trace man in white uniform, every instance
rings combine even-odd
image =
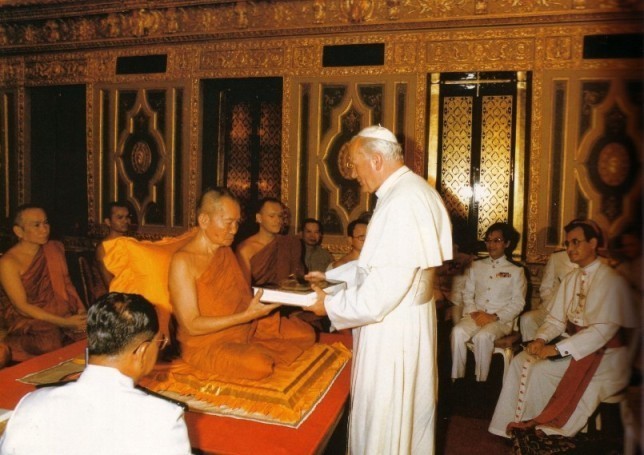
[[[509,261],[505,255],[510,245],[512,230],[506,223],[494,223],[485,232],[485,243],[489,256],[473,262],[466,272],[465,287],[462,294],[464,306],[464,317],[453,327],[450,338],[452,355],[452,371],[451,376],[453,380],[464,377],[467,354],[466,343],[471,340],[474,346],[475,369],[476,381],[483,382],[487,380],[494,347],[494,341],[511,333],[515,319],[524,307],[527,288],[527,282],[523,269]]]
[[[626,281],[610,267],[602,263],[597,256],[597,246],[602,243],[602,234],[597,224],[589,220],[574,220],[565,227],[567,252],[571,261],[580,266],[565,277],[560,286],[544,323],[538,330],[535,338],[520,355],[514,358],[502,389],[489,429],[494,434],[509,437],[509,429],[535,427],[547,434],[573,436],[584,427],[600,402],[622,390],[628,383],[630,375],[627,349],[624,344],[622,328],[634,327],[638,323]],[[563,335],[562,340],[552,340]]]
[[[349,283],[348,289],[330,297],[317,288],[318,300],[309,309],[319,315],[327,314],[335,329],[353,328],[352,402],[349,429],[349,449],[351,454],[434,454],[434,435],[437,380],[435,333],[436,319],[433,295],[435,268],[452,257],[451,227],[448,214],[438,193],[423,179],[404,166],[401,146],[391,131],[379,126],[372,126],[361,131],[349,144],[349,167],[364,191],[377,194],[378,200],[358,262],[358,271],[355,283]],[[322,273],[310,273],[308,278],[321,278]]]
[[[536,331],[545,321],[546,316],[548,312],[547,309],[556,295],[559,286],[565,276],[578,266],[571,262],[566,251],[562,250],[552,253],[546,264],[539,289],[540,299],[540,304],[538,308],[524,313],[520,316],[520,329],[523,342],[532,341],[535,337]]]
[[[153,306],[140,295],[111,293],[103,296],[89,309],[87,321],[89,363],[77,381],[63,386],[41,388],[23,397],[10,419],[0,444],[0,454],[44,454],[120,454],[178,455],[191,453],[182,407],[166,400],[150,395],[134,387],[136,382],[151,371],[166,340],[160,332],[156,312]]]

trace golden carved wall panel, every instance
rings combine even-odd
[[[551,157],[552,74],[577,80],[579,74],[608,73],[619,82],[632,74],[641,74],[642,59],[583,59],[583,36],[598,34],[641,33],[644,4],[637,0],[434,0],[378,1],[350,0],[286,0],[278,2],[194,1],[161,0],[143,5],[115,0],[96,2],[70,0],[45,3],[40,8],[0,6],[0,90],[15,90],[16,139],[9,151],[17,164],[17,201],[29,199],[29,177],[25,167],[29,157],[28,119],[24,109],[29,100],[29,87],[46,85],[87,84],[87,111],[88,163],[96,163],[103,152],[101,121],[106,115],[96,94],[101,90],[173,85],[183,88],[185,177],[182,190],[186,207],[185,223],[194,223],[192,211],[200,185],[201,81],[205,79],[275,76],[283,79],[281,194],[293,209],[297,203],[301,123],[298,105],[302,80],[315,84],[332,80],[357,81],[367,78],[404,81],[390,99],[409,99],[402,128],[408,132],[406,148],[411,168],[433,181],[440,158],[435,145],[436,110],[427,100],[432,96],[427,74],[463,71],[532,71],[529,151],[530,163],[528,204],[525,208],[526,258],[542,262],[549,251],[541,235],[548,220],[543,215],[546,206],[540,192],[548,187],[548,167]],[[321,66],[325,45],[384,43],[384,65],[333,68]],[[579,105],[581,82],[571,82],[568,91],[570,106],[565,124],[575,125],[584,120],[584,137],[595,137],[595,144],[606,128],[587,115]],[[116,75],[118,57],[167,55],[167,68],[164,73]],[[614,158],[625,154],[611,145],[598,151],[596,160],[604,170],[598,179],[609,182],[622,178]],[[101,177],[89,166],[88,183],[90,218],[99,214]],[[567,163],[560,219],[568,217],[580,197],[568,195],[568,188],[576,188]],[[602,203],[598,193],[582,183],[580,192],[591,196],[587,204],[592,212]],[[568,140],[561,148],[565,154],[578,147],[570,142],[577,132],[567,126]],[[588,100],[594,87],[587,88],[588,96],[582,104],[595,113],[599,106]],[[401,109],[393,100],[384,113]],[[623,115],[630,118],[630,111],[617,103]],[[613,225],[621,224],[619,216]]]
[[[358,80],[332,78],[313,81],[293,79],[290,92],[297,95],[291,102],[292,109],[300,120],[296,132],[292,136],[289,148],[292,152],[289,162],[290,175],[287,199],[297,210],[293,214],[293,224],[299,224],[306,216],[321,219],[325,233],[325,242],[333,251],[338,253],[346,249],[346,225],[364,212],[373,209],[373,200],[366,193],[362,193],[356,181],[352,179],[347,167],[347,141],[363,127],[379,123],[391,128],[403,144],[409,143],[408,138],[412,138],[414,125],[408,118],[410,112],[414,112],[415,78],[387,77],[365,77]],[[408,147],[405,154],[413,155],[414,147]]]

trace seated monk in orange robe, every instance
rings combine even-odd
[[[69,277],[63,246],[60,242],[49,241],[49,226],[45,211],[40,207],[28,205],[19,208],[15,217],[13,229],[20,241],[0,258],[0,283],[11,303],[6,312],[8,331],[4,341],[11,350],[13,360],[20,361],[57,349],[68,343],[85,338],[85,309],[80,298]]]
[[[280,234],[283,224],[283,207],[280,201],[274,198],[265,198],[259,203],[256,215],[256,221],[259,227],[258,232],[240,243],[236,253],[241,267],[249,283],[256,286],[262,286],[268,284],[276,284],[293,274],[304,275],[305,269],[302,260],[302,246],[299,238]]]
[[[237,231],[240,215],[239,204],[227,190],[209,190],[202,196],[198,209],[198,231],[194,238],[174,254],[170,263],[169,280],[170,295],[178,325],[178,336],[183,360],[194,367],[214,374],[225,380],[240,378],[247,379],[259,379],[271,375],[275,364],[289,364],[315,342],[315,335],[311,327],[301,321],[280,319],[279,313],[270,314],[278,305],[263,304],[259,301],[261,291],[253,298],[249,286],[230,247]]]

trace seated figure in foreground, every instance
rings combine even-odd
[[[280,318],[278,311],[269,315],[278,305],[260,303],[261,291],[253,297],[248,283],[230,246],[237,231],[240,217],[240,207],[233,195],[224,189],[208,190],[202,195],[198,208],[198,230],[193,239],[174,254],[170,262],[169,279],[169,291],[178,325],[178,336],[183,360],[194,367],[214,374],[223,379],[260,379],[271,375],[275,364],[289,364],[315,342],[315,334],[308,325]],[[275,317],[279,323],[273,323]]]
[[[88,364],[78,379],[57,387],[43,387],[24,396],[12,415],[0,444],[0,454],[89,454],[120,455],[133,454],[178,455],[191,453],[189,439],[182,408],[171,402],[146,393],[136,388],[136,383],[151,371],[166,340],[160,332],[157,315],[153,306],[140,295],[111,293],[100,297],[88,312]]]
[[[265,198],[259,202],[255,216],[258,227],[258,232],[244,240],[238,245],[236,253],[241,268],[250,284],[260,286],[268,284],[276,284],[293,274],[304,275],[304,267],[301,257],[302,252],[300,240],[292,236],[280,234],[284,223],[283,206],[281,202],[274,198]]]
[[[452,380],[464,377],[467,352],[466,343],[471,339],[474,346],[475,370],[476,380],[482,382],[487,380],[494,348],[494,341],[512,332],[514,322],[524,307],[527,288],[527,283],[524,270],[507,259],[506,252],[510,247],[512,231],[507,223],[494,223],[485,232],[485,245],[490,257],[473,262],[466,273],[465,284],[462,295],[464,305],[463,318],[453,327],[450,338],[452,354]]]
[[[492,418],[489,431],[500,436],[509,437],[512,428],[535,428],[549,435],[573,436],[584,427],[600,402],[622,390],[628,383],[630,377],[628,351],[624,344],[622,328],[633,327],[638,324],[627,283],[619,274],[599,260],[597,250],[604,240],[599,226],[590,220],[574,220],[565,227],[566,237],[565,246],[571,261],[580,266],[564,278],[548,311],[545,322],[538,330],[535,338],[524,351],[513,359]]]
[[[11,348],[13,361],[22,361],[34,356],[55,350],[66,344],[85,338],[86,312],[83,304],[69,277],[63,243],[49,240],[50,228],[44,208],[29,204],[18,207],[13,220],[13,231],[18,238],[18,243],[7,251],[0,259],[0,283],[11,304],[7,312],[8,332],[4,341]]]

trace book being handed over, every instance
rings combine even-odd
[[[263,294],[260,301],[267,303],[280,303],[286,305],[305,307],[312,305],[315,301],[317,297],[316,292],[312,289],[311,284],[302,277],[293,275],[281,281],[276,285],[269,284],[259,287],[253,287],[255,293],[259,289],[263,289]],[[346,283],[343,281],[326,279],[315,283],[328,294],[334,294],[340,290],[346,288]]]

